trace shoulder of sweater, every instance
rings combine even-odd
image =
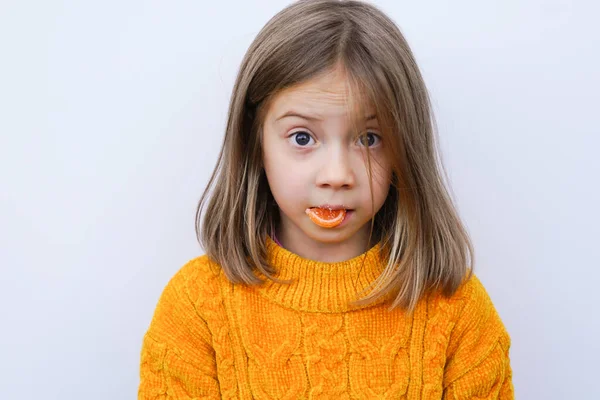
[[[455,327],[458,332],[475,331],[485,332],[485,334],[495,338],[503,344],[510,346],[510,337],[496,308],[487,290],[477,275],[473,273],[469,279],[464,281],[452,297],[450,301],[456,301],[457,306],[456,313]]]
[[[221,268],[215,263],[210,260],[206,254],[188,260],[177,272],[173,278],[188,282],[190,281],[201,280],[207,282],[219,277],[221,274]]]
[[[487,291],[477,275],[473,273],[470,278],[463,281],[452,295],[448,297],[442,295],[441,292],[437,292],[433,295],[432,299],[435,304],[445,308],[449,307],[453,308],[455,312],[462,313],[466,308],[479,307],[487,308],[491,305],[491,299]]]
[[[485,287],[477,275],[474,272],[469,279],[465,279],[457,289],[450,297],[446,297],[438,292],[431,299],[429,310],[430,315],[439,314],[444,316],[437,317],[448,321],[455,325],[455,328],[468,330],[486,327],[495,331],[491,332],[499,337],[506,334],[504,326],[489,294]]]
[[[169,284],[184,289],[191,298],[196,297],[202,289],[209,290],[214,287],[218,286],[218,281],[222,274],[222,270],[219,265],[211,261],[206,254],[188,260],[174,275],[169,282]]]
[[[462,299],[465,303],[465,307],[470,304],[477,306],[486,307],[491,304],[491,299],[483,284],[477,275],[473,273],[470,278],[462,283],[456,291],[455,296]]]
[[[219,292],[219,282],[223,280],[224,275],[219,265],[211,261],[206,254],[204,254],[188,261],[178,270],[170,280],[167,286],[185,294],[190,300],[197,305],[198,301],[204,299],[218,296]]]
[[[488,292],[481,281],[476,274],[473,274],[469,280],[465,281],[457,291],[457,294],[464,299],[464,306],[461,313],[463,314],[467,313],[475,317],[478,315],[492,313],[496,313],[494,305]]]

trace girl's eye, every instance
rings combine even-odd
[[[293,139],[295,144],[303,147],[308,145],[309,143],[310,145],[311,140],[314,140],[311,135],[306,132],[300,131],[295,133],[294,132],[291,136]]]
[[[381,141],[381,137],[379,135],[369,132],[368,133],[361,135],[359,138],[360,145],[368,147],[372,147],[379,143]]]

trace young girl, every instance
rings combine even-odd
[[[472,272],[472,246],[442,180],[427,90],[409,47],[395,24],[376,7],[357,1],[320,0],[295,2],[270,20],[251,45],[241,65],[232,96],[224,141],[217,165],[197,210],[197,232],[206,254],[187,263],[166,286],[144,339],[141,358],[140,399],[512,399],[514,395],[509,357],[510,337],[482,284]]]

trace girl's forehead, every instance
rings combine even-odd
[[[274,96],[271,103],[269,114],[276,119],[290,113],[309,113],[316,117],[344,117],[355,116],[362,112],[369,116],[373,114],[373,106],[362,99],[355,100],[350,96],[355,96],[359,91],[350,89],[351,82],[346,77],[344,73],[335,72],[327,73],[283,90]]]

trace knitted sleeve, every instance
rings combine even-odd
[[[166,400],[171,399],[221,399],[217,378],[215,357],[211,342],[211,334],[206,323],[198,312],[189,295],[187,282],[189,271],[194,266],[190,263],[181,269],[169,282],[161,295],[149,328],[144,336],[141,353],[140,380],[138,391],[138,399]]]
[[[511,339],[490,298],[484,287],[477,277],[473,276],[462,290],[465,297],[465,304],[451,334],[447,352],[447,360],[444,373],[444,385],[443,400],[465,400],[469,399],[490,400],[514,400],[514,392],[509,354]]]

